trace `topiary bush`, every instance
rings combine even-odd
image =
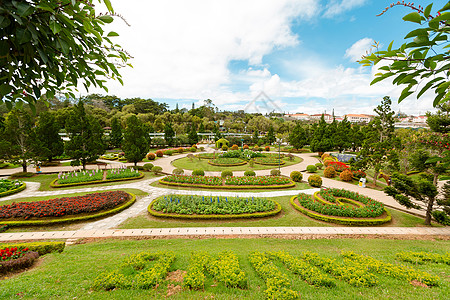
[[[180,175],[184,174],[184,170],[180,168],[177,168],[173,170],[172,173],[172,174],[176,175]]]
[[[228,150],[228,146],[227,145],[223,145],[221,149],[224,151],[227,151]]]
[[[229,170],[225,170],[221,172],[221,176],[222,178],[229,177],[233,176],[233,172]]]
[[[330,158],[332,156],[330,154],[324,153],[321,157],[322,161],[323,160],[326,158]]]
[[[194,144],[191,146],[197,149],[197,144]]]
[[[168,156],[170,156],[174,153],[173,152],[172,150],[167,150],[163,152],[165,153],[164,154]]]
[[[301,182],[303,177],[302,173],[298,171],[292,171],[290,174],[290,178],[295,182]]]
[[[339,176],[341,180],[347,182],[351,182],[353,178],[353,174],[349,169],[345,169],[347,170],[342,171]]]
[[[183,153],[184,152],[184,148],[180,147],[177,149],[178,154],[179,153]]]
[[[233,150],[238,150],[239,149],[238,145],[234,144],[231,148]]]
[[[150,160],[155,160],[156,156],[154,153],[148,153],[147,155],[147,159]]]
[[[162,172],[162,167],[158,166],[153,166],[155,167],[151,167],[153,168],[151,169],[153,173],[157,174],[161,172]]]
[[[315,173],[317,171],[317,167],[313,165],[308,165],[306,168],[307,172],[311,173]]]
[[[270,151],[270,146],[265,146],[265,151]]]
[[[204,151],[205,148],[203,147],[198,148],[201,150],[199,151]]]
[[[270,171],[270,175],[273,176],[277,176],[281,175],[281,174],[280,170],[276,169],[274,169]]]
[[[163,157],[163,151],[159,150],[158,149],[155,153],[157,157]]]
[[[204,171],[200,169],[195,169],[197,170],[193,170],[192,173],[193,176],[203,176],[205,175]]]
[[[151,171],[154,166],[152,163],[147,163],[143,165],[143,170],[146,171]]]
[[[244,150],[249,149],[249,146],[248,145],[244,145],[243,148]]]
[[[314,165],[318,168],[316,169],[320,169],[324,166],[323,165],[322,163],[317,163]]]
[[[249,170],[248,170],[244,172],[244,176],[256,176],[256,175],[255,171]]]
[[[191,147],[189,150],[192,152],[196,152],[197,150],[197,148],[195,147]]]
[[[326,167],[324,171],[324,176],[327,178],[334,178],[336,175],[336,171],[333,167],[329,166],[330,167]]]
[[[315,187],[321,187],[322,185],[322,178],[318,175],[312,175],[308,177],[308,182],[310,186]]]

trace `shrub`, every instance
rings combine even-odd
[[[177,168],[173,170],[172,173],[172,174],[176,175],[180,175],[184,174],[184,170],[180,168]]]
[[[448,226],[450,226],[450,218],[445,212],[441,211],[433,211],[432,214],[436,221],[441,224]]]
[[[17,172],[12,174],[11,173],[10,178],[18,178],[31,177],[35,174],[31,172]]]
[[[204,151],[205,148],[203,147],[198,148],[201,150],[199,151]]]
[[[194,144],[191,146],[197,149],[197,146],[198,145]]]
[[[204,171],[200,169],[195,169],[197,170],[193,170],[192,173],[193,176],[203,176],[205,175]]]
[[[324,166],[323,165],[322,163],[317,163],[314,165],[318,168],[316,169],[320,169]]]
[[[198,151],[197,150],[197,148],[196,147],[193,147],[189,148],[189,151],[194,152]]]
[[[280,170],[276,169],[274,169],[270,171],[270,175],[273,176],[280,176],[281,174]]]
[[[336,175],[336,171],[333,167],[329,166],[325,168],[324,172],[324,176],[327,178],[334,178]]]
[[[312,175],[308,177],[308,183],[313,187],[321,187],[322,185],[322,178],[318,175]]]
[[[255,151],[258,151],[259,147],[257,144],[253,147],[254,152]]]
[[[228,150],[228,146],[227,145],[223,145],[221,149],[224,151],[227,151]]]
[[[364,178],[366,177],[366,173],[364,171],[360,170],[355,170],[357,171],[353,171],[353,175],[358,181],[360,178]]]
[[[315,173],[317,171],[317,167],[314,165],[308,165],[306,168],[307,172],[311,173]]]
[[[159,150],[156,151],[156,156],[159,157],[163,157],[163,151]]]
[[[244,150],[249,149],[249,146],[248,145],[244,145],[243,148]]]
[[[172,150],[165,150],[164,153],[165,155],[170,156],[174,153],[173,152]]]
[[[229,177],[233,176],[233,175],[232,171],[228,170],[225,170],[221,172],[221,176],[222,178]]]
[[[331,157],[327,157],[322,160],[325,165],[327,165],[327,162],[334,162],[335,160]]]
[[[352,172],[348,169],[347,169],[342,172],[341,173],[339,176],[342,181],[348,182],[352,181],[353,177],[353,176]]]
[[[336,171],[337,172],[341,172],[345,170],[350,168],[349,166],[344,163],[336,161],[332,161],[334,162],[331,162],[327,165],[333,167]]]
[[[158,166],[154,166],[153,168],[152,166],[152,170],[151,168],[152,172],[154,172],[156,174],[160,173],[161,171],[162,173],[162,167]]]
[[[257,151],[262,152],[263,150],[262,146],[261,148],[260,146],[257,150]]]
[[[244,176],[256,176],[256,175],[255,171],[249,170],[248,170],[244,172]]]
[[[292,171],[290,174],[290,178],[295,182],[301,182],[301,181],[303,177],[304,176],[300,173],[302,172],[296,171]]]
[[[180,147],[177,149],[178,154],[179,153],[183,153],[184,152],[184,148]]]
[[[324,153],[321,157],[322,161],[323,160],[326,158],[331,158],[331,155],[326,153]]]
[[[333,162],[335,161],[331,160],[326,160],[324,161],[323,162],[324,166],[327,167]]]
[[[6,261],[2,262],[0,265],[0,274],[4,274],[28,268],[32,266],[34,262],[39,256],[40,255],[36,252],[27,252],[25,255],[19,258]]]
[[[155,160],[156,156],[155,153],[148,153],[147,155],[147,159],[150,160]]]
[[[270,146],[265,146],[265,151],[270,151]]]
[[[143,170],[146,171],[151,171],[154,166],[152,163],[147,163],[143,165]]]
[[[233,150],[238,150],[239,149],[238,145],[234,144],[231,148]]]

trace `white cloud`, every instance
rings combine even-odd
[[[362,38],[356,42],[349,48],[347,49],[345,53],[345,57],[350,59],[350,60],[355,62],[356,61],[361,59],[361,56],[366,54],[370,52],[372,48],[372,44],[374,43],[373,39],[367,38]]]
[[[366,0],[331,0],[325,7],[324,17],[331,18],[341,14],[354,8],[362,6],[366,1]]]

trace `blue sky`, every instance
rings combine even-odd
[[[425,95],[424,100],[408,99],[397,106],[396,101],[401,90],[386,82],[370,87],[369,84],[376,72],[371,68],[359,66],[355,60],[368,49],[374,40],[386,47],[393,39],[397,46],[401,44],[406,33],[415,28],[413,24],[402,21],[402,17],[413,10],[402,6],[396,6],[381,16],[376,16],[392,1],[376,0],[337,0],[325,1],[307,0],[225,1],[203,0],[179,1],[112,0],[115,10],[124,16],[131,25],[127,26],[117,19],[110,27],[121,35],[116,40],[135,57],[132,61],[134,68],[122,69],[125,85],[121,86],[115,82],[109,83],[110,93],[122,97],[141,97],[167,102],[173,108],[177,102],[182,107],[190,108],[193,102],[198,106],[208,97],[221,110],[232,110],[243,109],[262,91],[285,112],[320,113],[334,109],[337,115],[348,113],[373,113],[373,109],[381,100],[383,96],[390,96],[395,104],[392,108],[411,114],[422,114],[432,109],[432,94]],[[434,1],[434,12],[448,1]],[[427,6],[431,1],[416,1],[416,5]]]

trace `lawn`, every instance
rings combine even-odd
[[[378,179],[377,182],[377,187],[373,186],[372,181],[373,183],[373,179],[374,178],[370,177],[370,170],[366,179],[366,188],[370,188],[378,190],[383,190],[387,185],[384,180],[385,179]],[[322,177],[324,177],[324,169],[319,169],[314,173],[307,173],[311,175],[316,174]],[[352,182],[345,182],[351,184],[356,185],[360,184],[358,180],[353,179]],[[327,178],[338,181],[342,181],[337,173],[336,177],[332,178]]]
[[[267,239],[165,239],[136,241],[124,240],[108,240],[66,247],[63,253],[49,254],[41,258],[37,267],[7,279],[0,280],[0,298],[5,299],[132,299],[166,299],[168,292],[168,285],[173,284],[169,291],[177,291],[169,299],[264,299],[265,283],[258,276],[249,263],[248,256],[252,251],[286,251],[296,257],[305,251],[314,251],[322,257],[336,258],[338,262],[343,262],[340,250],[353,251],[359,254],[365,254],[388,263],[399,264],[395,256],[398,251],[431,251],[443,254],[450,250],[450,242],[439,240],[428,241],[412,240],[360,239],[332,239],[294,240],[265,238]],[[129,290],[117,289],[110,291],[96,291],[91,289],[94,279],[104,272],[109,272],[119,267],[128,255],[145,251],[174,251],[175,261],[168,271],[188,270],[190,254],[194,251],[205,251],[214,256],[225,250],[233,251],[238,256],[240,268],[248,275],[248,289],[228,288],[207,276],[204,290],[194,291],[172,288],[182,283],[163,280],[158,287],[147,290]],[[283,274],[287,275],[291,284],[290,288],[300,293],[299,299],[446,299],[450,293],[450,285],[448,277],[448,266],[442,264],[408,265],[416,269],[441,277],[440,286],[431,288],[415,287],[405,280],[396,279],[383,275],[375,275],[379,281],[376,286],[368,288],[355,287],[335,278],[336,288],[320,288],[309,285],[279,263],[274,263]]]
[[[291,196],[283,196],[281,197],[272,197],[271,199],[278,202],[282,207],[281,213],[276,216],[272,217],[253,219],[227,220],[183,220],[164,218],[157,218],[152,216],[145,212],[135,217],[130,218],[117,227],[121,229],[146,228],[166,228],[189,227],[275,227],[279,226],[302,227],[329,226],[341,226],[334,224],[320,221],[307,217],[293,208],[290,203]],[[424,226],[424,219],[405,213],[391,209],[390,209],[393,221],[380,226],[409,227]]]
[[[279,167],[277,166],[260,165],[255,163],[253,167],[250,167],[247,163],[246,165],[226,167],[215,166],[208,164],[208,159],[191,159],[186,157],[179,159],[173,161],[172,164],[174,167],[189,170],[201,169],[205,171],[221,171],[225,170],[236,171],[259,170],[277,169]],[[284,159],[285,163],[282,167],[288,166],[292,165],[297,164],[304,160],[294,155],[294,160],[292,161],[286,158]]]

